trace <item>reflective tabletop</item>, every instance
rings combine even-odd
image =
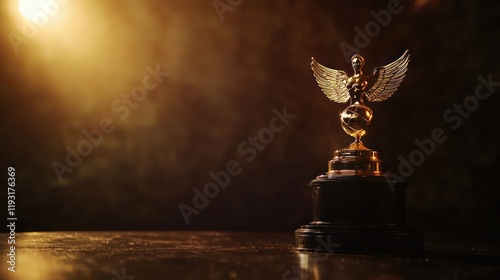
[[[455,245],[451,246],[440,244],[430,246],[434,249],[418,255],[396,256],[371,255],[327,254],[319,252],[298,252],[293,250],[294,238],[293,232],[179,232],[46,232],[18,233],[15,240],[14,263],[8,263],[13,256],[7,233],[1,235],[2,264],[0,279],[45,280],[92,279],[115,280],[168,279],[286,279],[290,280],[307,279],[472,279],[500,279],[500,248],[490,245]],[[326,243],[327,250],[335,251],[335,246]]]

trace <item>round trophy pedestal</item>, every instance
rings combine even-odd
[[[320,251],[334,253],[405,253],[420,252],[424,250],[423,235],[405,224],[405,191],[407,184],[394,181],[389,177],[383,174],[383,164],[375,157],[371,157],[370,161],[363,164],[363,159],[359,157],[354,158],[336,157],[329,164],[329,173],[319,176],[310,183],[313,195],[313,220],[309,225],[304,225],[295,232],[296,249],[306,251]],[[378,167],[371,170],[346,167],[357,167],[374,166]],[[354,151],[350,151],[345,154],[352,155]],[[339,167],[347,169],[335,169],[331,167]],[[366,150],[360,153],[367,154]],[[335,153],[338,157],[340,151]]]
[[[422,234],[407,226],[403,225],[380,225],[376,226],[358,225],[359,226],[336,224],[312,224],[304,225],[296,231],[295,235],[296,245],[295,249],[299,251],[312,251],[317,252],[340,253],[377,254],[412,254],[424,251],[423,240]]]

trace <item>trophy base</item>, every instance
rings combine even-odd
[[[303,225],[295,233],[295,249],[299,251],[308,251],[338,253],[386,254],[412,254],[424,251],[424,242],[423,235],[419,232],[406,225],[357,225],[335,224],[316,224]]]
[[[320,251],[334,253],[390,253],[401,254],[422,252],[424,248],[424,242],[423,235],[405,224],[405,196],[407,183],[395,181],[383,173],[384,169],[383,163],[378,159],[378,152],[370,150],[340,150],[335,152],[334,159],[329,162],[329,173],[319,176],[311,182],[313,201],[313,222],[303,226],[295,232],[295,246],[298,251]]]

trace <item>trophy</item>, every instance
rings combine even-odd
[[[384,66],[375,68],[371,76],[365,76],[362,70],[365,60],[360,54],[354,54],[351,59],[354,75],[349,77],[346,72],[325,67],[312,58],[311,68],[318,84],[325,95],[331,100],[338,103],[351,103],[340,113],[340,122],[344,131],[355,139],[348,147],[334,151],[333,159],[328,162],[328,173],[319,176],[311,182],[313,201],[313,221],[295,231],[295,249],[302,251],[323,251],[345,253],[407,253],[423,251],[423,235],[405,224],[405,193],[406,183],[396,181],[386,174],[385,165],[379,158],[379,153],[366,147],[361,140],[372,120],[373,112],[363,101],[377,102],[386,100],[396,91],[406,74],[411,56],[407,49],[402,56],[393,62]]]

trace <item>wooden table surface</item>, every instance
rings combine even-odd
[[[45,280],[99,279],[106,280],[179,279],[286,279],[290,280],[307,279],[443,279],[500,279],[500,252],[493,246],[466,246],[451,248],[436,248],[441,251],[429,251],[418,256],[387,256],[310,253],[300,253],[293,250],[294,232],[279,233],[267,232],[180,232],[48,232],[18,233],[16,237],[15,264],[15,272],[8,271],[8,255],[11,247],[6,242],[8,235],[4,234],[0,235],[4,241],[1,245],[2,257],[0,279]]]

